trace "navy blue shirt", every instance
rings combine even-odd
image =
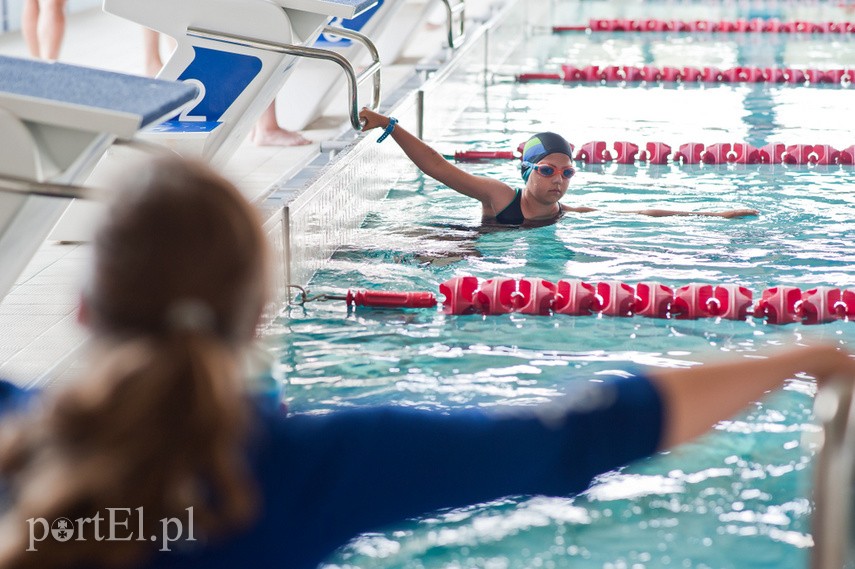
[[[442,508],[458,507],[512,495],[568,495],[585,490],[595,476],[653,453],[659,444],[662,422],[662,403],[653,385],[643,376],[589,384],[582,392],[544,406],[488,413],[476,410],[459,410],[448,414],[391,407],[345,410],[324,415],[297,415],[286,417],[259,410],[257,434],[250,452],[261,495],[262,511],[252,526],[218,543],[192,542],[192,547],[157,555],[146,567],[193,567],[206,568],[265,567],[314,568],[336,549],[358,534]]]

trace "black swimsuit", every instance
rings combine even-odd
[[[559,204],[559,210],[554,218],[542,220],[526,220],[523,214],[521,206],[522,190],[517,188],[514,199],[500,212],[495,217],[495,222],[502,225],[513,225],[531,227],[546,225],[553,223],[563,215],[563,210]]]
[[[524,223],[525,219],[521,207],[522,189],[516,189],[515,197],[501,212],[496,215],[495,219],[497,223],[505,225],[520,225]]]

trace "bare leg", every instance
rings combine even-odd
[[[52,60],[58,59],[65,30],[65,0],[40,0],[40,9],[38,21],[38,39],[40,46],[40,55],[43,59]]]
[[[265,111],[254,127],[251,136],[253,143],[259,146],[300,146],[310,144],[312,142],[298,133],[287,130],[280,127],[277,121],[274,100]]]
[[[23,5],[22,18],[22,33],[31,56],[38,59],[40,56],[39,44],[37,32],[37,28],[39,13],[39,5],[38,0],[25,0]]]
[[[143,32],[144,60],[144,67],[146,75],[153,77],[157,75],[163,66],[162,60],[160,54],[160,34],[153,30],[144,27]]]

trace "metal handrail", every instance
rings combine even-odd
[[[840,569],[853,560],[853,538],[852,534],[855,509],[855,493],[852,488],[855,481],[855,408],[851,381],[834,381],[823,387],[817,395],[815,405],[816,415],[823,427],[823,439],[816,466],[814,488],[815,509],[812,518],[812,532],[814,543],[811,556],[810,569]]]
[[[445,6],[447,17],[447,38],[450,49],[456,49],[465,38],[465,0],[461,0],[452,7],[450,0],[441,0]],[[454,16],[459,14],[459,34],[454,34]]]
[[[372,64],[357,75],[351,63],[343,56],[331,50],[277,42],[200,28],[188,27],[188,35],[198,38],[230,43],[236,45],[302,57],[332,61],[342,67],[348,81],[348,90],[350,101],[350,121],[354,129],[361,130],[363,123],[359,120],[358,86],[370,76],[374,77],[372,104],[369,108],[375,111],[379,108],[381,85],[379,52],[368,37],[358,32],[326,25],[323,31],[356,40],[365,45],[372,57]]]
[[[102,191],[97,188],[58,183],[36,181],[4,174],[0,174],[0,192],[28,195],[72,199],[99,199],[102,195]]]

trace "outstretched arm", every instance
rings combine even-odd
[[[701,216],[720,217],[729,219],[732,218],[758,215],[760,211],[752,209],[740,209],[726,210],[717,212],[707,211],[687,211],[656,209],[644,209],[646,210],[622,211],[619,213],[628,213],[644,215],[655,217],[680,216]]]
[[[646,210],[616,211],[614,213],[644,215],[654,217],[681,216],[706,216],[727,218],[727,219],[739,217],[758,215],[760,211],[752,209],[740,209],[726,210],[717,212],[703,211],[688,211],[657,209],[644,209]],[[586,213],[598,210],[597,208],[587,207],[572,207],[565,204],[561,205],[563,211],[581,213]]]
[[[430,177],[467,196],[479,200],[483,205],[485,215],[496,215],[514,198],[514,190],[506,184],[495,179],[473,175],[458,168],[447,160],[442,155],[398,124],[392,132],[391,136],[418,168]],[[360,112],[360,116],[365,122],[364,131],[376,128],[387,128],[390,118],[364,108]]]
[[[572,207],[562,203],[560,204],[562,211],[569,212],[582,213],[586,213],[594,211],[597,211],[597,208],[587,207],[588,206],[576,207]]]
[[[660,445],[662,449],[685,442],[705,432],[716,423],[732,416],[752,402],[758,400],[767,392],[778,387],[788,378],[799,372],[804,372],[816,378],[820,383],[839,376],[850,381],[855,377],[855,360],[848,354],[830,345],[822,345],[783,352],[763,359],[741,359],[718,363],[711,363],[686,369],[658,370],[647,373],[663,398],[665,423]]]

